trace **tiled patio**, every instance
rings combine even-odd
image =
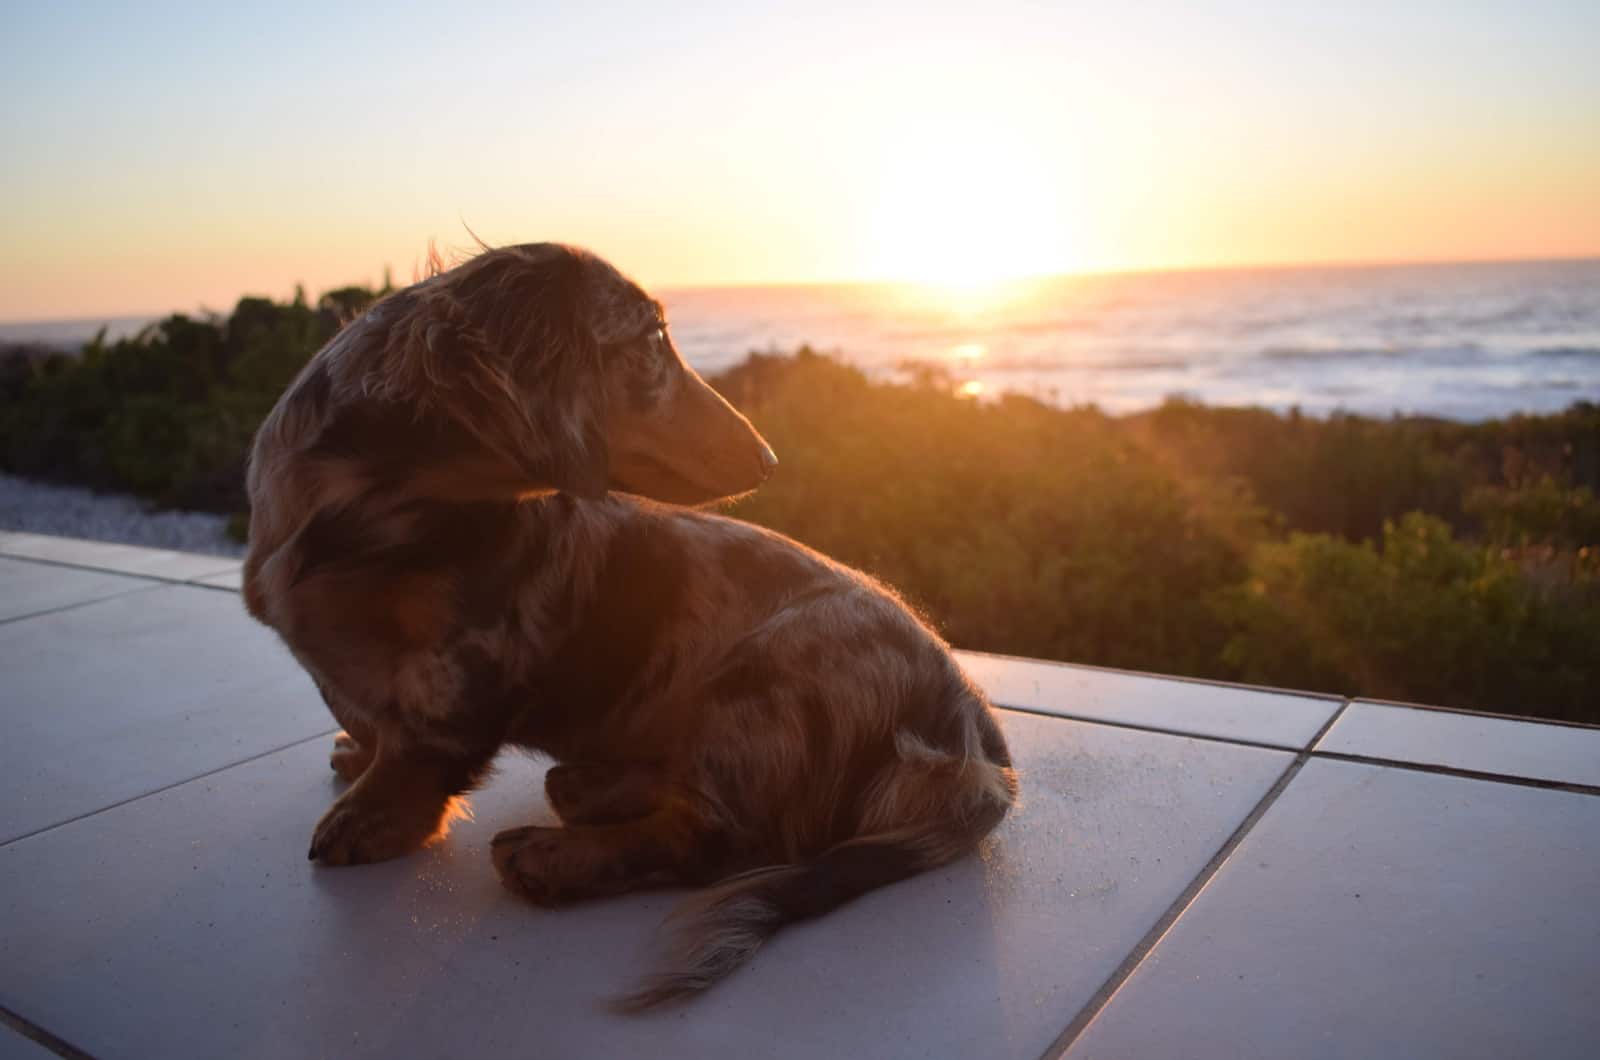
[[[640,972],[672,895],[629,898],[552,914],[519,903],[497,885],[486,848],[494,831],[550,817],[540,798],[540,763],[511,755],[475,802],[476,819],[414,858],[357,869],[318,869],[303,859],[310,828],[338,788],[326,765],[332,721],[293,659],[238,605],[236,561],[0,532],[0,1010],[0,1057],[514,1056],[519,1057],[1596,1057],[1600,1039],[1600,731],[970,654],[962,659],[998,703],[1023,776],[1025,802],[978,857],[869,895],[822,920],[787,929],[743,971],[698,1002],[638,1017],[611,1016],[597,1002]]]

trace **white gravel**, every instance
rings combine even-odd
[[[225,516],[195,512],[155,509],[142,499],[120,494],[97,493],[86,489],[46,484],[0,474],[0,530],[25,531],[226,556],[242,556],[245,547],[227,535]]]

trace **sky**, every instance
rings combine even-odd
[[[1062,272],[1282,263],[1466,260],[1600,255],[1600,2],[1581,2],[1279,3],[816,3],[793,4],[232,5],[7,3],[0,14],[0,321],[229,308],[242,293],[274,295],[379,280],[386,264],[405,282],[433,239],[444,249],[550,239],[589,245],[651,287],[893,279],[958,284]]]

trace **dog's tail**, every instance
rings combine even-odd
[[[672,912],[667,961],[634,991],[610,1002],[619,1011],[634,1011],[698,994],[744,964],[766,940],[787,924],[822,915],[867,892],[947,862],[969,851],[1000,822],[1016,798],[1015,774],[1007,763],[980,758],[958,762],[962,791],[951,807],[947,763],[924,762],[920,783],[900,779],[878,794],[905,809],[921,809],[920,820],[896,829],[876,832],[836,845],[809,863],[764,867],[727,878]],[[943,812],[936,812],[925,784],[943,772]]]

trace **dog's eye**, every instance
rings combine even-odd
[[[657,328],[655,335],[655,339],[658,345],[664,346],[667,345],[667,335],[665,325]]]

